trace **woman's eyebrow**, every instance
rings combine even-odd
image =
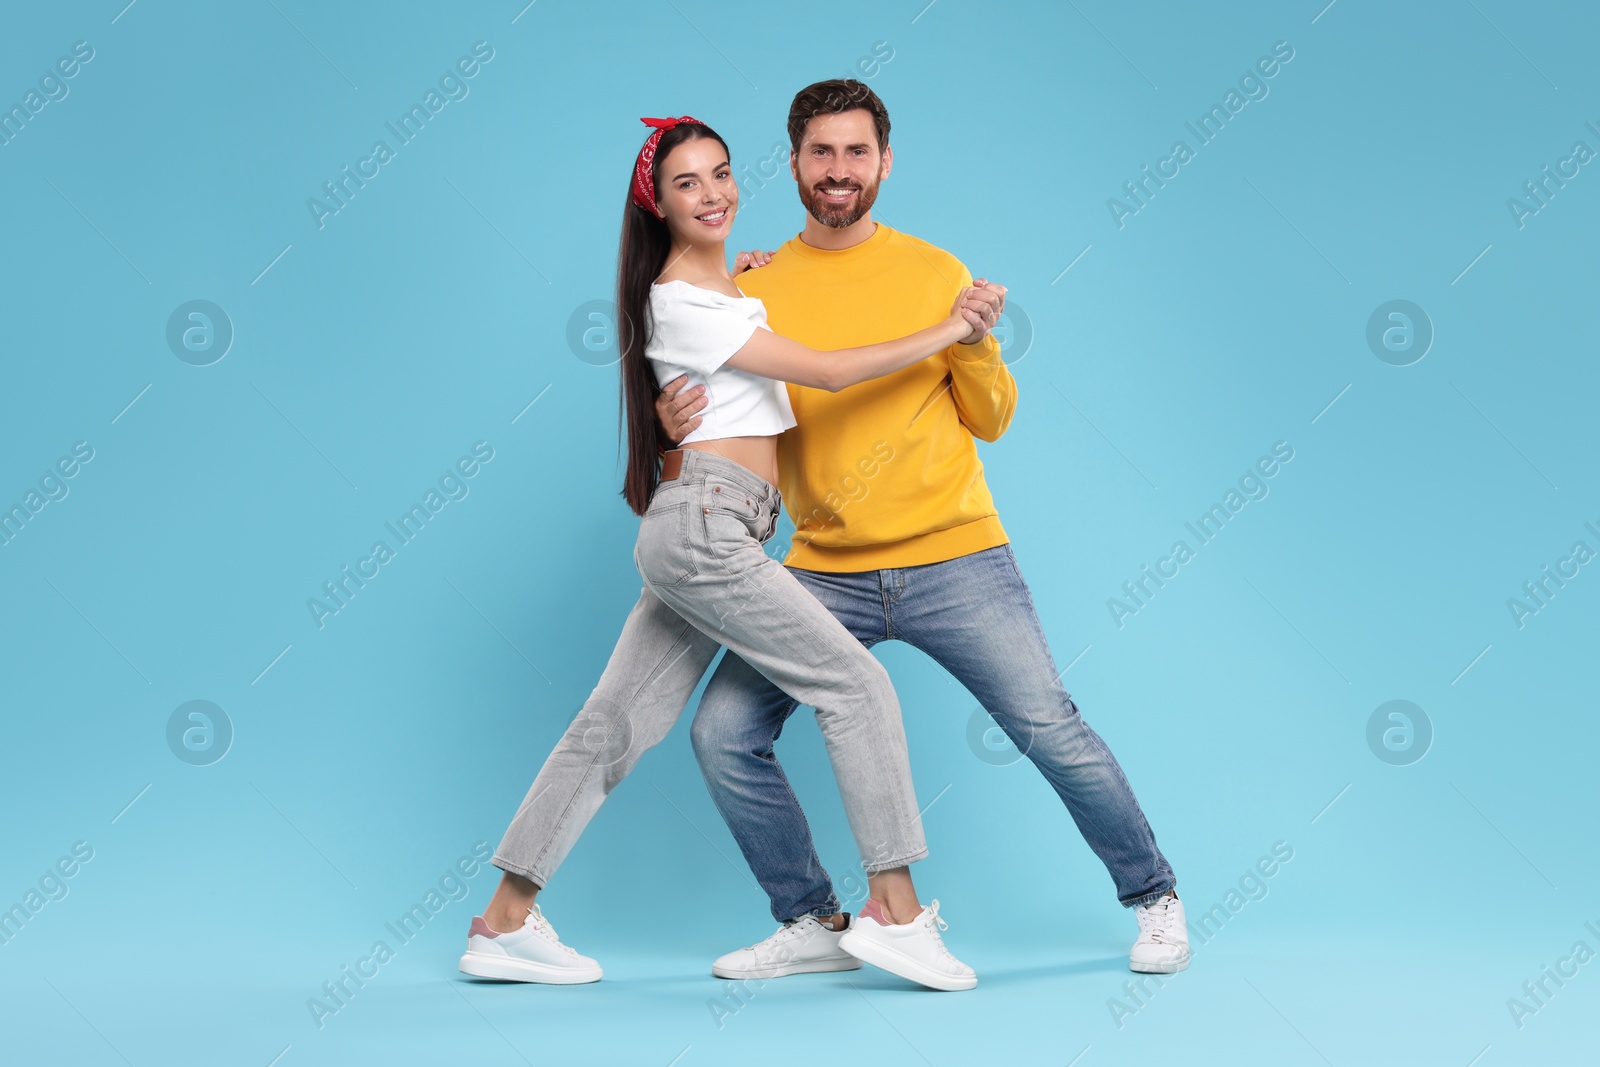
[[[676,181],[688,177],[698,177],[697,172],[685,172],[674,176],[671,180]],[[713,172],[729,167],[730,165],[729,160],[725,160],[713,168]]]

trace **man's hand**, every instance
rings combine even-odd
[[[770,261],[774,253],[770,251],[754,250],[756,251],[742,251],[737,253],[732,273],[736,275],[746,271],[764,266]]]
[[[975,312],[982,321],[982,328],[975,327],[969,335],[961,340],[962,344],[977,344],[994,327],[1004,310],[1004,300],[1007,290],[1003,285],[980,278],[975,280],[964,305],[965,309]]]
[[[701,424],[698,414],[707,404],[704,385],[685,390],[687,375],[681,375],[663,386],[655,405],[659,424],[667,440],[676,443],[680,442]]]

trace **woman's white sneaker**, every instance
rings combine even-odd
[[[836,932],[809,915],[781,927],[773,934],[759,943],[721,956],[712,964],[712,975],[728,979],[767,979],[802,973],[832,972],[859,969],[862,962],[839,947],[839,943],[845,931]]]
[[[1190,953],[1184,908],[1175,891],[1170,890],[1155,901],[1135,908],[1140,934],[1130,953],[1130,970],[1141,973],[1170,974],[1187,969]]]
[[[949,926],[939,915],[937,900],[924,907],[915,919],[905,924],[891,924],[876,900],[869,900],[840,941],[840,948],[861,960],[932,989],[950,991],[972,989],[978,982],[973,969],[955,958],[944,945],[939,931]]]
[[[466,952],[459,961],[459,971],[477,977],[549,984],[580,984],[598,981],[603,973],[600,964],[563,944],[536,904],[531,909],[520,931],[498,932],[489,927],[481,915],[472,919]]]

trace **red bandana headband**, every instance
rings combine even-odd
[[[657,203],[654,190],[653,163],[656,151],[663,133],[683,123],[705,125],[698,120],[686,115],[676,118],[641,118],[641,122],[654,128],[641,149],[636,162],[632,184],[631,198],[633,202],[653,214],[657,214]]]

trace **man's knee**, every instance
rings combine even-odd
[[[691,743],[697,760],[703,768],[711,769],[720,762],[732,758],[770,751],[775,735],[749,694],[736,687],[719,687],[714,680],[703,695],[690,729]]]
[[[720,755],[728,751],[729,733],[715,715],[711,714],[703,701],[701,707],[692,721],[690,730],[691,744],[697,760],[702,766],[708,768],[717,761]]]
[[[1057,700],[1044,700],[1021,715],[994,714],[997,721],[1004,719],[1004,727],[1018,749],[1036,760],[1071,765],[1103,762],[1108,752],[1104,743],[1084,719],[1070,696]]]

